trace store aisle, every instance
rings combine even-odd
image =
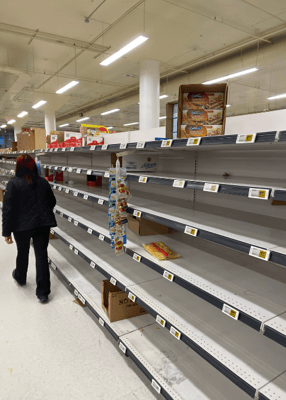
[[[0,317],[0,398],[4,400],[63,400],[68,399],[93,400],[97,399],[130,400],[153,400],[162,398],[153,391],[150,383],[132,361],[122,355],[115,342],[106,330],[102,330],[94,320],[90,311],[74,302],[74,297],[55,274],[51,270],[52,292],[49,304],[40,304],[35,295],[35,260],[33,251],[31,247],[29,272],[27,286],[19,287],[11,277],[15,262],[16,248],[15,244],[8,246],[1,236],[0,241],[0,261],[1,269],[0,290],[1,294]]]

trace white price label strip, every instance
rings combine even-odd
[[[224,303],[222,310],[223,313],[236,320],[238,320],[239,316],[239,311],[236,310],[225,304]]]
[[[180,340],[181,336],[181,332],[180,332],[177,330],[172,326],[171,327],[170,332],[176,339]]]
[[[173,140],[171,139],[169,140],[162,140],[161,147],[171,147],[172,145]]]
[[[77,226],[78,226],[78,221],[74,221],[74,225]]]
[[[54,230],[52,228],[50,231],[51,234],[54,234]]]
[[[69,247],[70,250],[73,250],[73,245],[70,244]]]
[[[92,170],[87,170],[87,175],[92,175]]]
[[[236,141],[237,144],[250,143],[254,143],[256,139],[256,133],[254,134],[238,134]]]
[[[128,297],[132,302],[135,302],[136,298],[136,297],[133,293],[129,292]]]
[[[268,189],[250,188],[249,191],[248,197],[250,198],[254,198],[264,200],[268,200],[270,191]]]
[[[76,249],[74,249],[74,252],[77,256],[78,254],[78,250]]]
[[[93,230],[90,228],[88,228],[87,232],[90,234],[92,234]]]
[[[104,241],[105,237],[103,234],[100,234],[99,236],[99,240]]]
[[[86,193],[83,197],[84,200],[87,200],[88,199],[88,195]]]
[[[63,213],[61,211],[60,216],[61,217],[63,217]]]
[[[62,148],[62,151],[66,151],[66,148]]]
[[[249,253],[249,255],[263,260],[268,261],[270,257],[270,252],[271,251],[260,248],[254,247],[256,246],[251,246]]]
[[[143,148],[145,147],[145,142],[137,142],[136,148],[140,148],[138,149]]]
[[[70,151],[74,151],[74,149],[76,148],[72,147],[71,146]]]
[[[218,192],[219,188],[219,185],[218,184],[206,183],[205,182],[203,189],[203,191],[213,192],[217,193],[215,192]]]
[[[78,195],[78,191],[75,191],[74,194],[75,197],[79,196]]]
[[[158,323],[163,327],[165,327],[166,323],[166,322],[161,316],[157,315],[156,320],[157,324]]]
[[[95,150],[95,145],[91,145],[93,146],[90,146],[90,150],[93,151]]]
[[[126,354],[126,350],[127,350],[126,346],[121,342],[120,341],[119,346],[120,350],[125,354]]]
[[[77,298],[78,294],[79,294],[77,290],[75,288],[74,293]]]
[[[147,183],[148,179],[148,177],[144,176],[140,176],[138,182],[143,183]]]
[[[173,185],[173,187],[184,188],[185,184],[185,181],[183,180],[174,180]]]
[[[95,263],[93,262],[91,262],[90,265],[92,268],[95,268]]]
[[[189,138],[187,142],[187,146],[200,145],[201,141],[201,137],[197,138]]]
[[[121,143],[120,145],[120,149],[126,149],[127,145],[126,143]]]
[[[105,172],[104,175],[105,178],[109,178],[109,172]]]
[[[174,279],[174,275],[169,272],[165,270],[163,274],[163,277],[172,282]]]
[[[80,174],[81,173],[81,169],[79,167],[76,171],[76,173]]]
[[[68,172],[72,172],[73,170],[73,168],[71,166],[69,169],[68,167]]]
[[[68,217],[68,222],[71,222],[72,221],[72,217]]]
[[[133,259],[138,262],[142,261],[141,260],[141,256],[135,253],[133,255]]]
[[[86,301],[85,301],[84,297],[80,294],[78,294],[78,299],[83,303],[81,304],[85,304]]]
[[[65,192],[66,193],[68,194],[69,193],[69,189],[66,189]]]
[[[57,152],[58,150],[58,148],[54,148],[54,151]]]
[[[101,148],[101,150],[107,150],[108,148],[108,144],[103,144]]]
[[[61,191],[62,191],[62,187],[59,187],[58,190]]]
[[[142,212],[137,210],[134,210],[133,215],[139,218],[141,217]]]
[[[54,168],[55,170],[59,170],[57,169],[60,167],[56,166]]]
[[[185,229],[184,233],[187,234],[194,236],[197,236],[198,232],[198,229],[192,227],[186,226]]]
[[[98,202],[98,204],[103,205],[104,204],[104,200],[103,199],[99,199]]]
[[[101,318],[99,318],[99,323],[103,328],[104,326],[104,320]]]
[[[62,171],[65,171],[66,167],[62,167]]]
[[[115,287],[117,282],[115,279],[115,278],[111,277],[110,281],[112,285],[113,284]]]
[[[160,394],[161,392],[161,388],[157,382],[153,379],[152,380],[151,384],[152,386],[156,391],[156,392]]]

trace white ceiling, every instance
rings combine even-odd
[[[160,61],[162,78],[168,74],[169,82],[162,83],[161,92],[169,94],[169,98],[161,101],[161,115],[165,115],[166,102],[177,98],[179,84],[188,81],[199,83],[205,80],[224,75],[224,69],[228,73],[258,65],[258,72],[230,82],[229,103],[233,106],[228,109],[229,115],[286,107],[286,101],[268,102],[268,93],[286,92],[286,63],[285,59],[286,41],[267,43],[263,37],[267,33],[266,41],[280,34],[286,34],[286,4],[285,0],[179,0],[89,0],[78,1],[62,0],[12,0],[1,7],[0,26],[0,123],[15,117],[25,109],[30,115],[22,122],[31,125],[44,124],[44,109],[55,109],[58,124],[69,122],[74,124],[81,109],[90,109],[85,115],[92,116],[90,122],[126,130],[122,124],[139,121],[138,95],[139,73],[139,62],[144,59],[154,59]],[[108,67],[101,66],[100,62],[143,32],[149,37],[148,41]],[[232,51],[241,49],[241,54],[218,65],[211,65],[210,61],[223,54],[230,55]],[[55,91],[75,78],[81,82],[64,95],[55,95]],[[32,111],[31,106],[40,99],[48,100],[47,106]],[[241,44],[259,44],[259,50],[247,53]],[[122,111],[105,117],[100,116],[100,112],[117,107]],[[182,69],[184,73],[175,80],[171,80],[177,69]],[[85,18],[103,3],[91,17],[89,23],[85,23]],[[200,69],[193,73],[191,68],[200,64]],[[133,77],[123,77],[127,72]],[[121,102],[130,95],[129,101]]]

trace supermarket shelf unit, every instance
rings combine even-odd
[[[244,399],[242,391],[236,392],[236,385],[252,397],[263,399],[286,399],[285,375],[286,319],[285,273],[286,255],[283,206],[272,206],[271,201],[286,200],[286,189],[283,175],[286,146],[286,131],[253,134],[255,143],[237,143],[239,135],[203,138],[198,145],[182,140],[119,144],[89,148],[61,149],[50,151],[35,151],[36,155],[41,155],[42,167],[64,172],[65,180],[74,180],[73,185],[50,183],[56,191],[59,205],[54,210],[62,218],[57,220],[65,229],[56,228],[54,232],[60,240],[50,246],[51,265],[62,277],[119,343],[122,350],[133,359],[166,399],[187,399],[190,392],[170,383],[169,377],[164,376],[164,368],[154,371],[154,360],[145,361],[151,351],[165,345],[179,356],[182,345],[192,352],[178,368],[182,374],[184,364],[190,371],[195,351],[198,363],[202,362],[206,380],[212,365],[224,382],[218,395],[217,388],[208,394],[204,393],[204,399]],[[107,179],[103,181],[103,188],[86,188],[86,174],[107,177],[107,169],[110,164],[110,153],[125,150],[153,153],[160,157],[156,173],[129,173],[128,180],[133,197],[128,212],[168,226],[177,232],[168,235],[151,237],[150,241],[161,240],[183,255],[178,260],[159,262],[148,255],[142,247],[143,240],[130,233],[125,255],[117,259],[107,247],[110,241],[107,229]],[[136,302],[148,311],[150,319],[145,326],[146,338],[136,326],[132,333],[118,334],[116,323],[110,323],[100,307],[100,295],[96,307],[89,299],[84,283],[75,284],[62,269],[63,260],[53,252],[56,246],[61,253],[64,243],[70,250],[66,258],[79,257],[91,266],[90,271],[108,279],[115,278],[117,286],[136,298]],[[264,193],[264,199],[251,195],[250,189],[258,189]],[[77,272],[80,276],[87,274],[84,263],[79,267],[75,261]],[[227,316],[221,312],[226,308],[234,311],[238,319]],[[215,192],[205,190],[205,183],[219,186]],[[184,380],[194,386],[194,374]],[[1,169],[9,169],[8,163],[2,162]],[[180,180],[185,184],[176,186],[173,182]],[[142,176],[148,179],[144,182],[139,182]],[[173,335],[165,336],[167,329]]]

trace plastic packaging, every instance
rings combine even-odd
[[[162,260],[179,258],[180,256],[172,250],[162,242],[153,242],[149,244],[143,244],[143,246],[148,253],[158,260]]]

